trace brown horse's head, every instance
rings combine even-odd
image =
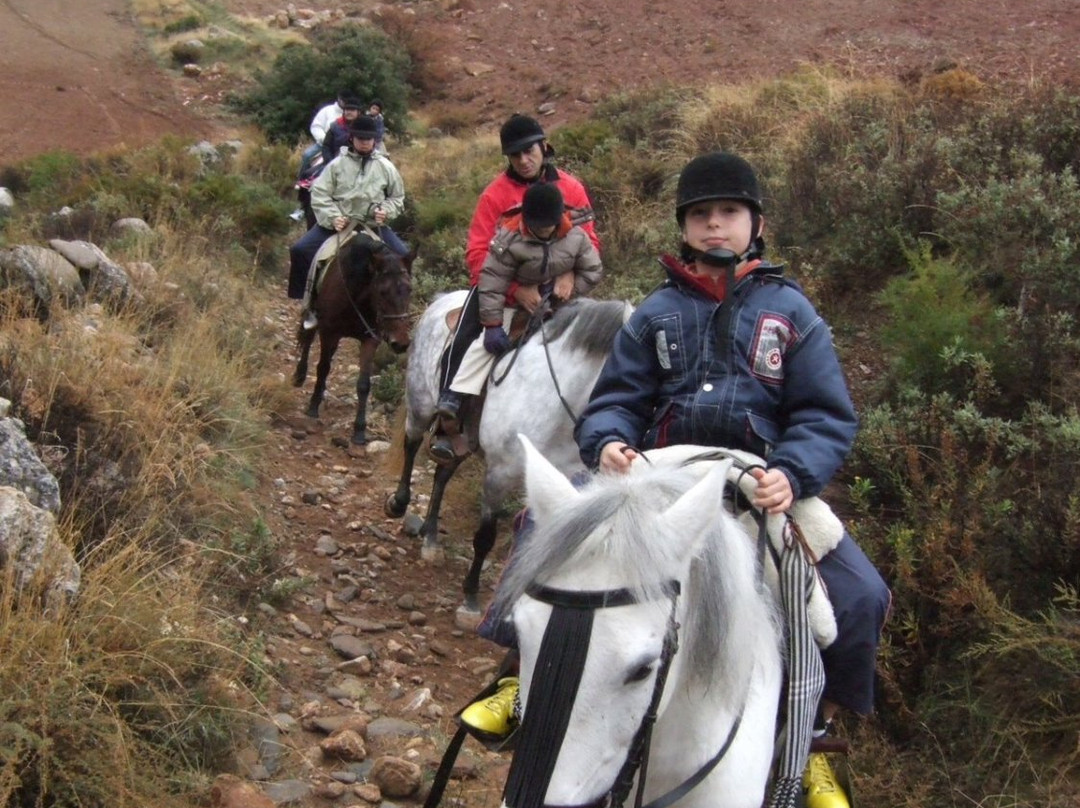
[[[410,309],[412,285],[411,267],[416,255],[415,249],[405,256],[400,256],[384,247],[372,252],[371,278],[371,297],[376,315],[376,327],[379,337],[387,343],[395,353],[402,353],[409,348],[411,327]]]

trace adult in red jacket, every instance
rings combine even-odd
[[[504,215],[519,208],[528,188],[537,183],[553,183],[559,188],[573,224],[582,226],[599,253],[601,245],[595,230],[595,218],[591,201],[582,182],[571,174],[556,167],[553,162],[555,153],[538,121],[528,116],[515,114],[504,123],[500,131],[501,152],[508,157],[508,167],[488,184],[478,200],[469,228],[466,249],[466,263],[469,269],[471,288],[450,347],[444,355],[441,367],[441,390],[438,413],[446,421],[455,420],[460,402],[448,389],[465,352],[481,331],[476,285],[491,242]],[[535,286],[521,286],[513,284],[507,292],[508,303],[525,309],[531,313],[540,305],[544,291]],[[437,461],[447,462],[454,458],[449,441],[437,439],[432,441],[430,452]]]

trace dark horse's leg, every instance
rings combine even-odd
[[[396,491],[388,497],[384,505],[384,511],[388,517],[399,518],[403,516],[411,499],[411,478],[417,453],[423,442],[423,434],[411,438],[406,432],[404,440],[404,458],[402,471]]]
[[[485,499],[481,507],[481,520],[473,538],[473,558],[469,569],[463,581],[464,604],[458,609],[457,620],[460,626],[463,621],[471,623],[474,628],[482,615],[478,596],[481,574],[485,560],[493,548],[497,537],[498,513]]]
[[[317,419],[320,405],[323,401],[332,360],[340,342],[340,335],[331,336],[320,330],[320,356],[317,366],[316,381],[306,414],[310,417]]]
[[[294,387],[301,387],[306,379],[308,371],[308,367],[310,351],[316,331],[304,329],[302,323],[297,332],[297,344],[299,349],[300,355],[293,377],[292,382]]]
[[[360,369],[356,384],[357,402],[357,410],[354,422],[354,432],[352,438],[352,444],[361,446],[366,445],[366,413],[371,384],[374,357],[378,346],[378,341],[373,338],[360,339],[359,363]]]
[[[442,499],[447,485],[464,457],[457,457],[445,465],[439,465],[436,469],[430,502],[420,533],[422,539],[421,558],[427,561],[434,561],[441,560],[445,554],[444,550],[439,541],[438,532],[438,522]]]
[[[357,410],[354,422],[354,432],[351,440],[354,445],[366,445],[367,441],[366,434],[366,414],[368,399],[371,388],[371,374],[362,370],[358,376],[356,385],[357,401]]]

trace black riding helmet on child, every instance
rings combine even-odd
[[[521,212],[525,225],[534,233],[543,228],[557,227],[563,217],[564,211],[564,200],[558,187],[553,184],[545,183],[538,183],[529,187],[523,198]]]
[[[681,256],[684,261],[703,260],[710,265],[725,266],[759,257],[764,253],[765,243],[760,233],[762,220],[762,195],[756,175],[749,163],[739,156],[725,152],[712,152],[695,158],[686,165],[680,174],[676,190],[676,219],[681,231],[688,207],[700,202],[715,200],[736,200],[750,207],[753,237],[747,252],[736,256],[728,250],[713,250],[703,253],[683,243]]]

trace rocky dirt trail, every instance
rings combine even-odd
[[[345,340],[337,356],[319,421],[301,415],[314,381],[295,391],[293,412],[281,413],[272,429],[258,495],[271,533],[285,542],[281,579],[297,589],[285,604],[261,604],[249,616],[251,629],[266,637],[266,662],[277,677],[266,716],[240,756],[240,776],[254,780],[274,802],[307,806],[377,804],[384,800],[419,805],[455,726],[452,714],[489,680],[503,656],[502,649],[455,624],[461,581],[467,568],[471,518],[466,496],[450,497],[444,523],[459,539],[446,538],[447,560],[439,565],[420,561],[420,541],[406,531],[419,525],[434,466],[424,459],[416,464],[412,516],[392,520],[383,514],[384,497],[394,488],[398,471],[385,441],[374,440],[367,455],[354,456],[346,449],[355,409],[355,342]],[[491,752],[469,739],[442,804],[481,808],[498,805],[510,755]],[[295,361],[292,340],[298,311],[284,302],[279,309],[281,376],[290,377]],[[390,437],[395,418],[375,404],[369,434]],[[483,579],[488,597],[507,546],[502,540]],[[359,740],[343,730],[358,730]]]

